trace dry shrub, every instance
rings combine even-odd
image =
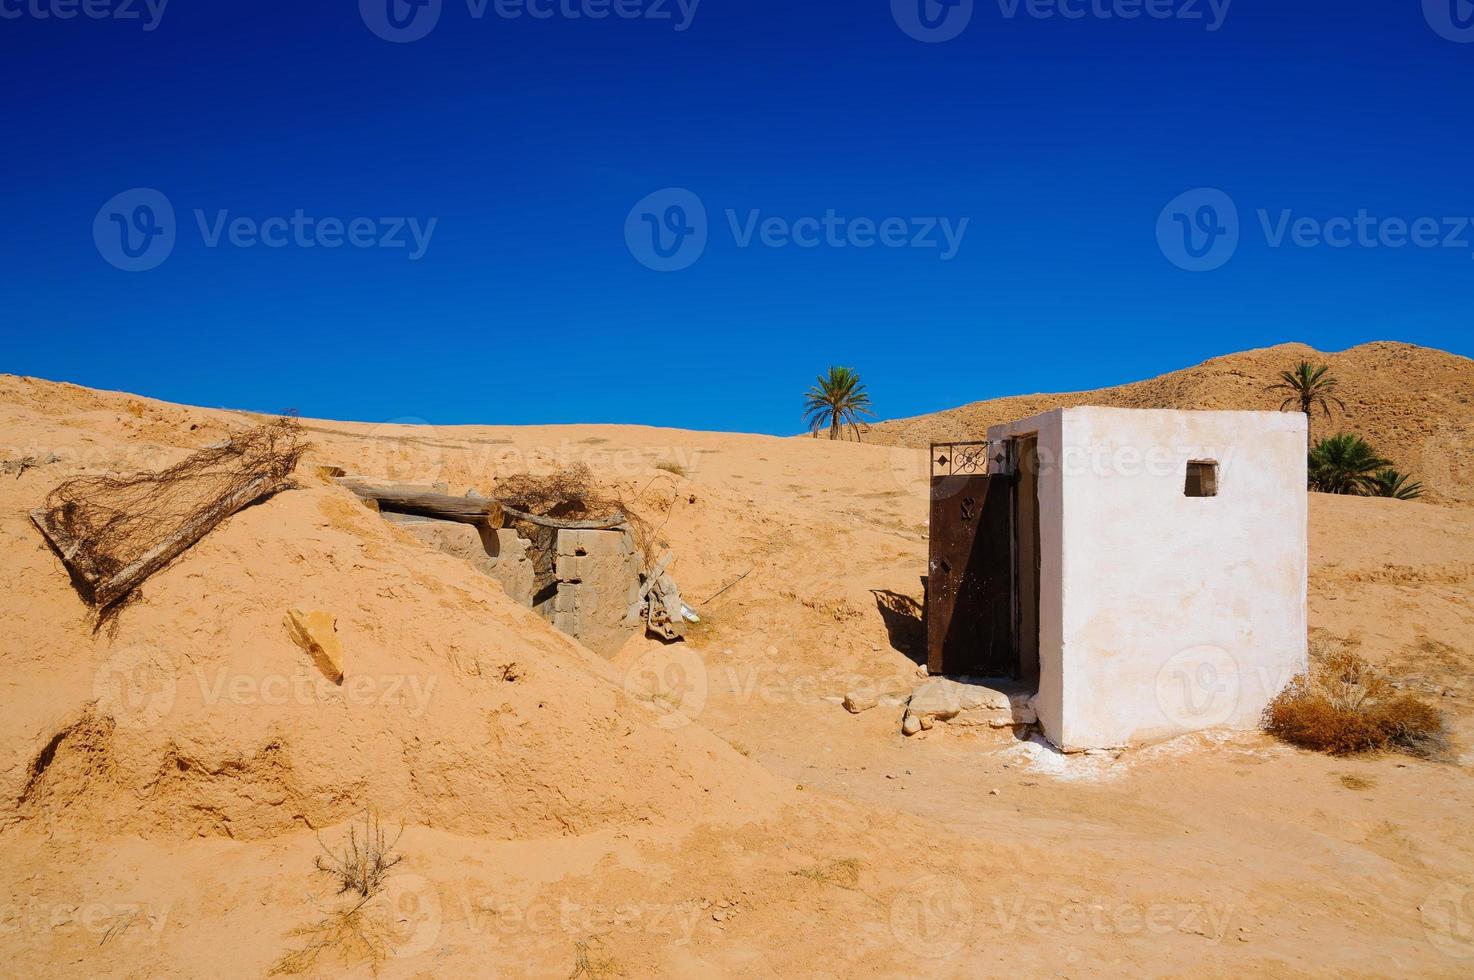
[[[1313,663],[1310,671],[1295,678],[1265,709],[1263,723],[1267,732],[1291,744],[1339,756],[1394,749],[1423,758],[1437,758],[1447,751],[1447,736],[1440,713],[1417,696],[1397,690],[1390,680],[1352,652],[1331,653]]]
[[[316,868],[333,876],[339,884],[339,895],[352,891],[365,898],[370,897],[380,889],[390,870],[402,860],[403,856],[393,851],[404,831],[403,823],[392,841],[387,839],[377,810],[369,809],[364,812],[364,832],[360,843],[357,827],[350,827],[350,837],[341,855],[335,854],[318,840],[326,856],[317,856],[315,863]]]
[[[391,938],[383,926],[382,917],[369,914],[363,901],[351,907],[330,913],[316,924],[293,930],[292,935],[307,940],[301,948],[290,950],[276,961],[267,975],[297,975],[307,972],[322,963],[333,962],[342,969],[366,962],[375,975],[392,951]]]
[[[679,463],[671,461],[662,461],[654,464],[655,468],[672,474],[681,477],[687,477],[687,472],[684,466]]]
[[[600,937],[591,937],[585,940],[574,941],[575,957],[575,964],[568,980],[598,980],[625,975],[618,962],[606,953]]]
[[[598,487],[587,464],[578,463],[546,475],[516,474],[496,481],[495,495],[500,501],[516,509],[537,515],[580,520],[606,518],[623,512],[621,501],[616,497],[605,493]]]

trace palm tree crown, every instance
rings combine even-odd
[[[1301,361],[1294,370],[1280,372],[1280,381],[1267,387],[1265,391],[1282,391],[1288,393],[1281,405],[1282,410],[1298,405],[1300,411],[1309,416],[1317,405],[1329,416],[1332,403],[1345,412],[1345,405],[1333,394],[1338,385],[1337,380],[1328,374],[1328,365],[1313,365],[1307,361]]]
[[[1308,461],[1310,487],[1328,493],[1368,495],[1374,493],[1379,473],[1390,468],[1390,462],[1378,456],[1372,446],[1358,436],[1342,433],[1320,440],[1310,451]]]
[[[805,397],[805,421],[814,433],[827,424],[831,439],[838,439],[844,425],[848,424],[859,440],[859,423],[862,416],[873,416],[870,406],[869,396],[857,373],[852,368],[832,366],[816,379],[816,384],[807,391]]]

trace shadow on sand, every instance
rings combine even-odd
[[[917,599],[888,590],[871,590],[887,630],[890,645],[918,665],[926,664],[926,639],[922,605]]]

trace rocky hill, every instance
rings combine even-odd
[[[1375,342],[1330,354],[1296,343],[1230,354],[1149,380],[1086,392],[1020,395],[981,401],[936,413],[875,424],[865,440],[882,444],[921,447],[933,441],[982,437],[989,425],[1021,418],[1062,406],[1093,405],[1136,408],[1212,409],[1274,409],[1280,406],[1280,395],[1265,390],[1283,370],[1291,369],[1302,359],[1329,364],[1347,411],[1334,410],[1330,419],[1318,414],[1312,421],[1312,438],[1340,431],[1358,432],[1385,456],[1426,486],[1425,500],[1437,503],[1474,505],[1474,360],[1440,351],[1402,343]]]

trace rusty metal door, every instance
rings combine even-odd
[[[926,618],[928,669],[931,674],[994,676],[1012,676],[1015,664],[1012,550],[1012,473],[988,473],[988,443],[933,444]],[[994,460],[994,470],[1007,470],[1005,458]]]

